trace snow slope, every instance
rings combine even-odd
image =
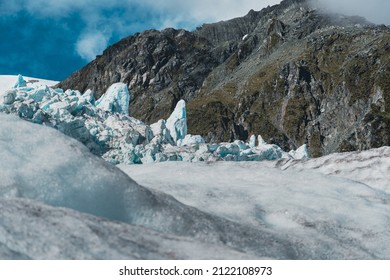
[[[15,83],[17,80],[18,76],[16,75],[0,75],[0,92],[2,92],[11,88],[15,85]],[[58,81],[47,80],[38,78],[28,77],[24,77],[24,79],[27,83],[27,87],[32,85],[37,86],[46,85],[50,87],[55,85],[59,83]]]
[[[130,117],[97,109],[91,92],[63,91],[35,85],[4,92],[1,109],[11,115],[0,113],[0,258],[188,258],[265,258],[288,259],[390,259],[390,234],[388,230],[390,222],[390,188],[388,176],[390,169],[390,147],[385,147],[370,151],[330,155],[323,158],[308,160],[307,148],[303,146],[289,155],[276,146],[264,143],[259,135],[257,147],[254,135],[248,143],[241,142],[213,144],[203,143],[203,139],[181,133],[179,146],[170,141],[171,133],[164,121],[148,126]],[[94,150],[109,162],[145,163],[170,160],[209,161],[201,163],[168,162],[144,165],[120,165],[121,170],[90,152]],[[276,160],[258,162],[212,162],[216,160],[263,160]],[[171,131],[184,128],[184,121],[171,127]],[[182,116],[173,118],[185,120],[184,103],[181,103]],[[32,122],[27,122],[15,116],[15,114]]]
[[[141,225],[160,232],[192,238],[194,240],[213,244],[217,246],[226,246],[258,257],[285,258],[295,258],[308,255],[305,250],[287,240],[283,240],[274,235],[266,229],[259,230],[227,220],[223,218],[205,213],[195,208],[184,205],[170,196],[163,193],[152,191],[139,185],[114,166],[93,155],[80,143],[53,129],[24,121],[14,116],[0,114],[0,198],[8,199],[23,198],[58,207],[65,207],[82,212],[135,225]],[[11,246],[3,231],[0,235],[0,240],[6,248]],[[20,239],[30,238],[29,233],[25,231],[26,235]],[[15,211],[14,221],[18,221],[18,215]],[[42,238],[51,240],[52,236],[42,236]],[[64,220],[59,216],[58,223]]]
[[[307,161],[280,160],[276,165],[280,168],[284,170],[288,169],[298,171],[311,169],[326,175],[329,175],[346,178],[366,184],[373,188],[384,191],[390,194],[390,147],[381,147],[381,148],[358,152],[342,153],[337,153]]]
[[[115,222],[74,211],[70,209],[50,207],[30,200],[22,199],[0,199],[0,259],[206,259],[241,259],[256,258],[222,246],[213,245],[175,236],[164,234],[138,226]]]
[[[313,258],[369,258],[390,259],[390,248],[386,245],[390,240],[388,228],[390,221],[390,194],[357,181],[333,176],[326,176],[314,169],[303,167],[310,164],[311,160],[304,162],[296,161],[296,166],[301,166],[300,170],[282,170],[275,166],[278,162],[245,162],[235,163],[231,162],[201,163],[161,163],[144,167],[120,165],[122,169],[140,184],[170,194],[183,203],[203,210],[208,213],[259,229],[267,228],[279,236],[294,243],[299,243],[313,251]],[[368,160],[374,155],[384,150],[379,149],[363,153],[362,157],[354,160],[352,153],[348,169],[358,168],[364,160]],[[334,168],[344,166],[344,162],[337,162],[337,154],[334,161],[330,155],[327,160],[333,163]],[[363,173],[367,174],[375,168],[367,164]],[[389,174],[384,173],[376,179],[386,181]],[[389,163],[389,155],[382,161]],[[342,157],[348,158],[348,154]],[[383,166],[377,166],[380,170]]]
[[[255,258],[298,259],[390,259],[388,226],[390,222],[390,194],[357,181],[323,174],[315,169],[284,170],[280,167],[288,163],[283,160],[272,162],[231,162],[197,163],[172,162],[144,165],[120,166],[144,188],[117,168],[92,154],[83,145],[53,129],[24,121],[14,116],[0,114],[0,258],[220,258]],[[167,253],[171,240],[175,240],[176,245]],[[120,246],[137,253],[125,253]],[[382,163],[384,169],[387,162],[385,158]],[[377,150],[365,153],[376,154]],[[373,156],[365,156],[367,161]],[[145,247],[139,248],[145,241]]]

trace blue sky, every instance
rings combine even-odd
[[[109,45],[126,36],[149,29],[162,29],[168,27],[193,29],[205,22],[214,22],[244,15],[251,9],[259,10],[268,5],[278,4],[280,0],[182,0],[33,0],[0,0],[0,74],[21,74],[29,76],[58,80],[62,80],[92,60]],[[371,0],[369,6],[360,0],[313,0],[327,3],[328,7],[340,12],[358,14],[369,17],[370,20],[390,24],[387,14],[380,15],[380,11],[390,11],[389,0]]]

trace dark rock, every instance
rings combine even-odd
[[[323,11],[312,8],[307,0],[284,0],[281,4],[266,8],[258,12],[252,10],[244,17],[201,26],[193,32],[171,29],[161,31],[151,30],[125,38],[108,48],[101,56],[59,84],[63,89],[93,90],[97,99],[111,84],[120,81],[128,84],[133,96],[130,107],[130,114],[148,123],[167,117],[181,98],[187,100],[188,125],[189,133],[203,135],[207,141],[231,141],[237,139],[245,140],[252,134],[261,134],[266,141],[275,143],[287,150],[296,148],[304,143],[308,144],[313,155],[318,156],[338,151],[366,149],[390,144],[390,59],[389,55],[390,29],[385,26],[376,26],[361,18],[327,14]]]

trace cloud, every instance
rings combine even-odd
[[[203,20],[208,18],[212,20],[220,20],[243,15],[251,9],[260,9],[269,5],[277,4],[281,0],[216,0],[212,1],[206,0],[166,0],[162,1],[154,0],[143,0],[142,2],[137,0],[14,0],[12,1],[4,1],[4,3],[0,3],[0,7],[4,11],[14,12],[18,10],[26,10],[36,15],[42,15],[52,17],[63,17],[73,12],[85,12],[84,15],[98,13],[102,10],[117,8],[126,9],[138,6],[155,10],[164,11],[168,17],[179,13],[184,16],[189,15],[198,19]]]
[[[76,50],[79,55],[79,56],[88,61],[95,59],[96,55],[102,53],[103,50],[107,47],[109,38],[101,32],[97,31],[93,31],[90,33],[86,33],[81,35],[78,40],[76,44]]]
[[[207,0],[166,0],[162,1],[150,0],[139,1],[134,0],[19,0],[3,2],[0,7],[4,13],[14,13],[18,11],[25,11],[32,16],[45,20],[50,19],[56,21],[66,20],[66,18],[76,15],[84,25],[75,44],[76,53],[88,61],[95,58],[107,45],[110,39],[118,40],[135,32],[140,32],[146,29],[162,29],[168,27],[193,29],[205,22],[214,22],[244,15],[251,9],[259,10],[268,5],[277,4],[281,0],[215,0],[211,2]]]
[[[348,15],[356,15],[361,16],[376,24],[390,24],[390,19],[389,15],[390,7],[390,1],[388,0],[330,0],[312,0],[313,4],[321,7],[331,11],[331,12]]]
[[[177,22],[184,21],[184,20],[196,22],[199,24],[206,22],[212,22],[229,19],[247,14],[249,10],[253,9],[256,10],[260,10],[266,6],[280,3],[280,0],[243,0],[239,1],[235,0],[216,0],[212,1],[206,0],[189,0],[185,1],[179,0],[168,0],[162,1],[148,0],[144,0],[143,3],[153,9],[162,13],[166,14],[166,21]]]
[[[78,20],[82,22],[84,26],[79,32],[77,41],[74,45],[76,53],[88,61],[95,58],[107,45],[111,40],[118,40],[133,33],[142,31],[146,29],[162,29],[168,27],[193,29],[205,22],[214,22],[244,15],[251,9],[259,10],[268,5],[277,4],[281,0],[215,0],[211,2],[207,0],[166,0],[162,1],[152,0],[140,1],[136,0],[15,0],[11,1],[0,1],[0,14],[10,16],[22,11],[27,13],[33,17],[41,20],[59,22],[64,21],[77,15]],[[69,25],[74,24],[69,21]]]
[[[259,10],[269,5],[279,4],[281,0],[134,0],[14,0],[10,1],[0,0],[0,32],[3,42],[0,46],[0,52],[9,54],[23,51],[26,55],[11,63],[4,57],[3,62],[0,57],[0,70],[4,72],[25,67],[31,64],[28,59],[36,61],[39,56],[42,70],[45,66],[49,74],[57,71],[55,79],[59,79],[82,66],[82,64],[93,59],[109,45],[126,36],[149,29],[162,29],[168,27],[194,29],[203,23],[209,23],[245,15],[250,9]],[[372,22],[390,24],[388,13],[390,6],[390,0],[311,0],[320,4],[333,12],[363,16]]]

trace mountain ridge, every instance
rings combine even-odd
[[[252,134],[261,134],[267,142],[274,143],[286,150],[295,149],[305,143],[309,145],[310,151],[315,157],[335,152],[368,149],[390,144],[390,134],[389,130],[390,88],[388,83],[390,68],[390,32],[388,27],[374,25],[359,17],[348,17],[340,15],[331,15],[312,7],[307,0],[286,0],[277,5],[266,8],[258,12],[251,10],[246,16],[212,24],[205,24],[192,32],[170,28],[160,31],[150,30],[127,37],[106,49],[103,54],[59,84],[63,89],[70,88],[81,90],[92,89],[96,98],[100,97],[113,82],[125,82],[134,96],[130,105],[130,114],[149,123],[166,118],[181,98],[188,103],[188,133],[203,135],[208,142],[232,141],[236,139],[245,140]]]

